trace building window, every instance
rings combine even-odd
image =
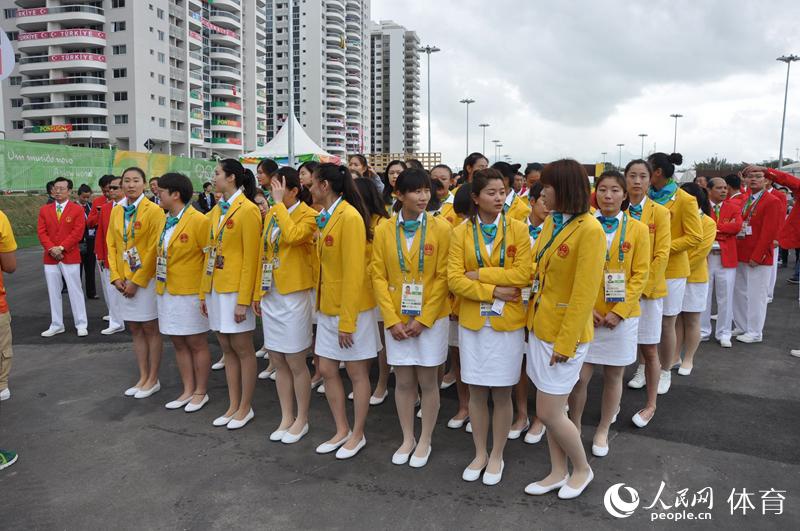
[[[11,101],[11,107],[13,108],[17,108],[22,107],[23,103],[23,99],[21,98],[12,98]]]
[[[164,20],[164,10],[159,8],[156,12],[157,14],[157,18]]]
[[[124,8],[125,6],[125,0],[112,0],[112,8]]]
[[[112,55],[124,55],[128,52],[127,51],[126,45],[114,45],[112,48]]]
[[[126,101],[128,100],[128,96],[127,92],[122,91],[124,92],[114,92],[114,101]]]
[[[165,128],[166,126],[166,119],[164,118],[159,118],[159,127]]]
[[[21,76],[13,76],[9,77],[9,84],[13,86],[22,84],[21,83]]]
[[[114,69],[113,70],[113,78],[126,78],[127,76],[127,69],[125,68],[116,68]]]
[[[15,120],[13,121],[12,122],[12,128],[15,129],[24,129],[24,121],[22,120]]]
[[[8,9],[4,9],[4,15],[5,19],[12,19],[16,18],[16,14],[17,10],[16,8],[6,8]]]
[[[158,80],[159,84],[165,85],[165,79],[166,81],[165,75],[161,74],[158,76]]]
[[[159,30],[158,33],[158,40],[160,41],[164,41],[165,39],[165,35],[164,31]]]
[[[124,21],[114,21],[116,22],[112,22],[112,31],[114,32],[118,32],[125,31],[126,29],[126,22]]]
[[[158,52],[157,58],[160,63],[164,64],[165,62],[165,53],[163,52]]]
[[[122,115],[114,115],[114,122],[117,126],[118,125],[128,124],[128,117],[127,113]]]
[[[166,99],[164,96],[160,96],[158,99],[158,104],[162,106],[165,106],[166,104]]]

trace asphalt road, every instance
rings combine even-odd
[[[561,501],[553,494],[535,498],[523,494],[524,485],[549,473],[546,443],[533,446],[510,440],[505,453],[506,470],[500,486],[464,483],[459,476],[474,454],[470,435],[444,426],[457,407],[454,389],[445,390],[429,466],[419,470],[391,465],[390,458],[401,438],[392,398],[371,410],[367,426],[368,445],[355,459],[343,462],[313,453],[315,446],[331,434],[334,426],[323,396],[313,393],[310,435],[294,446],[270,443],[267,437],[280,420],[274,382],[258,381],[255,402],[256,418],[245,429],[233,432],[211,426],[211,421],[227,407],[224,374],[214,371],[210,384],[211,401],[200,413],[169,412],[162,406],[180,393],[179,379],[168,340],[161,371],[162,391],[146,401],[122,397],[136,371],[128,335],[101,336],[103,301],[88,301],[90,337],[78,338],[72,331],[48,340],[38,336],[49,325],[49,311],[39,250],[20,251],[18,272],[5,278],[13,318],[14,364],[11,376],[12,399],[0,404],[0,446],[20,452],[19,463],[0,473],[0,529],[581,529],[639,529],[643,527],[709,529],[788,529],[800,527],[800,385],[800,359],[789,357],[789,348],[799,348],[797,287],[786,284],[788,270],[781,270],[774,303],[770,305],[764,343],[723,349],[712,343],[702,343],[691,377],[673,376],[673,389],[660,399],[655,420],[645,429],[636,429],[629,419],[645,401],[643,391],[625,390],[619,420],[612,428],[609,456],[590,459],[596,479],[579,500]],[[604,507],[605,490],[619,482],[638,491],[639,505],[627,519],[614,518]],[[591,385],[582,435],[588,453],[599,412],[600,376]],[[707,486],[713,490],[713,505],[691,502]],[[675,504],[684,488],[687,507]],[[630,502],[633,498],[624,488],[619,499]],[[742,514],[741,503],[746,500],[754,507]],[[649,509],[664,482],[659,502]],[[710,520],[687,520],[708,513]],[[220,352],[214,343],[212,357]]]

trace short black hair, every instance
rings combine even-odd
[[[279,168],[277,162],[270,158],[265,158],[260,161],[257,166],[257,169],[261,169],[263,172],[269,176],[273,176]]]
[[[92,193],[92,192],[91,188],[85,183],[80,185],[77,191],[78,194],[88,193]]]
[[[455,213],[465,217],[469,215],[472,209],[473,202],[472,199],[472,183],[465,183],[459,187],[454,196],[453,207]]]
[[[543,189],[543,185],[540,181],[536,181],[530,188],[528,192],[529,199],[531,203],[537,202],[539,198]]]
[[[431,189],[431,180],[428,174],[425,170],[414,167],[410,167],[402,171],[396,180],[395,187],[396,192],[403,194],[424,188]]]
[[[170,194],[174,192],[178,192],[183,203],[187,204],[191,201],[193,194],[193,187],[189,178],[183,174],[175,172],[170,172],[160,177],[158,181],[159,188],[167,190]]]
[[[536,162],[532,163],[528,163],[524,171],[525,176],[526,175],[534,171],[542,173],[541,172],[543,169],[543,164]]]
[[[209,187],[211,187],[212,183],[208,182],[204,182],[202,186],[203,190],[204,190]]]
[[[51,193],[54,183],[54,181],[51,180],[46,183],[46,190],[49,195]]]
[[[72,190],[73,188],[73,183],[70,179],[63,177],[57,177],[56,179],[52,181],[52,185],[50,189],[52,189],[52,186],[59,182],[66,182],[67,184],[68,190]]]
[[[724,179],[727,185],[732,188],[739,190],[741,187],[741,178],[736,174],[730,174],[726,176],[725,175]]]
[[[575,215],[583,214],[589,211],[590,205],[590,187],[588,178],[585,168],[579,163],[572,159],[561,159],[547,164],[544,168],[541,175],[541,181],[544,186],[550,186],[554,188],[556,205],[549,205],[552,210]]]
[[[154,181],[159,182],[159,177],[155,177],[154,175],[154,177],[150,178],[148,182],[148,183],[152,183]]]
[[[135,166],[127,168],[121,173],[121,176],[124,176],[127,172],[132,171],[139,174],[140,175],[143,182],[146,182],[147,180],[145,172],[142,168]]]
[[[101,188],[107,186],[114,177],[112,174],[106,174],[102,176],[101,177],[98,182],[98,186]]]

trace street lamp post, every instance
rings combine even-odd
[[[466,98],[459,101],[466,105],[466,156],[470,155],[469,154],[469,105],[475,102],[475,99]]]
[[[621,167],[622,147],[626,144],[620,143],[616,145],[619,149],[619,155],[618,168],[622,168]]]
[[[670,116],[675,119],[674,134],[674,136],[673,153],[677,152],[676,148],[677,142],[677,127],[678,119],[684,117],[682,116],[684,115],[675,113],[676,114],[671,114]]]
[[[497,151],[497,155],[495,161],[498,162],[502,153],[501,147],[502,149],[503,145],[502,143],[497,143],[499,144],[496,144]]]
[[[495,163],[498,159],[498,150],[497,146],[501,141],[497,139],[493,140],[490,142],[494,143],[494,152],[495,158],[494,156]]]
[[[786,117],[786,112],[788,96],[788,92],[790,68],[792,62],[800,60],[800,56],[789,54],[780,57],[776,60],[787,63],[787,69],[785,89],[785,93],[783,110],[779,154],[779,169],[783,168],[783,155],[784,133]]]
[[[295,150],[294,111],[294,36],[293,6],[294,2],[290,0],[288,3],[288,74],[287,78],[288,84],[288,107],[289,105],[287,134],[288,138],[288,166],[294,167]]]
[[[441,51],[438,47],[427,45],[427,46],[418,48],[418,52],[427,53],[427,110],[428,118],[427,116],[428,125],[427,123],[428,131],[428,153],[432,153],[431,144],[431,107],[430,103],[431,99],[430,92],[431,94],[430,85],[430,58],[431,54]]]
[[[643,158],[644,154],[644,144],[645,138],[649,135],[645,133],[641,133],[638,135],[641,139],[641,154],[640,158],[644,159]]]
[[[485,145],[486,137],[486,128],[490,126],[490,124],[486,123],[482,123],[478,126],[482,128],[482,153],[486,154],[485,153],[486,143]]]
[[[606,158],[608,152],[603,151],[605,152],[601,152],[601,154],[603,157],[603,166],[605,170]]]

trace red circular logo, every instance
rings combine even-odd
[[[630,251],[631,247],[631,246],[630,242],[626,241],[622,243],[622,249],[623,253],[626,253]]]
[[[517,253],[517,249],[516,246],[512,245],[508,247],[507,252],[507,253],[510,258],[514,258],[515,257]]]
[[[226,228],[231,229],[233,229],[234,225],[234,221],[231,219],[229,219],[226,223]]]
[[[72,221],[72,217],[66,217],[65,219],[67,223],[71,223]]]
[[[433,255],[434,250],[434,246],[431,244],[427,243],[424,247],[424,255],[429,256]]]
[[[569,253],[569,247],[566,243],[562,243],[558,248],[557,252],[558,256],[562,258],[566,257]]]
[[[134,224],[134,228],[138,230],[139,229],[141,229],[141,223],[140,221],[136,221]]]
[[[329,235],[325,237],[324,242],[325,246],[332,246],[334,242],[334,238],[330,235]]]
[[[180,242],[182,243],[186,243],[189,241],[189,237],[188,234],[184,233],[182,233],[179,238]]]
[[[656,228],[655,224],[649,224],[649,229],[650,233],[654,233],[656,232]]]

